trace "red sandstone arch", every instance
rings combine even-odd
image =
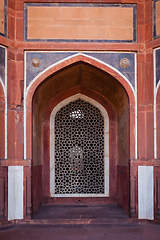
[[[74,95],[74,92],[80,92],[91,97],[103,105],[106,100],[109,99],[107,94],[114,95],[115,100],[111,98],[111,103],[110,110],[116,106],[116,113],[119,117],[119,120],[113,122],[119,126],[116,131],[114,126],[113,137],[118,136],[118,146],[116,149],[116,143],[113,148],[117,150],[121,163],[117,165],[110,165],[115,169],[117,169],[117,177],[118,179],[117,184],[111,187],[111,191],[117,191],[117,197],[119,205],[129,214],[129,171],[128,160],[131,158],[135,158],[135,100],[134,91],[124,77],[115,70],[106,65],[88,57],[82,55],[78,55],[55,65],[37,77],[35,79],[28,87],[25,101],[26,107],[26,155],[27,159],[33,159],[33,180],[32,191],[34,188],[33,195],[33,212],[35,212],[42,203],[42,195],[43,199],[47,193],[47,189],[42,188],[42,182],[45,181],[44,185],[48,184],[45,177],[47,173],[43,167],[42,161],[38,162],[40,158],[42,160],[45,156],[45,148],[41,147],[47,143],[48,136],[43,133],[51,111],[52,107],[63,99],[67,98],[67,95]],[[56,90],[55,92],[56,87],[61,89],[61,84],[66,78],[68,72],[72,79],[73,73],[78,66],[83,67],[84,72],[82,71],[84,78],[79,86],[77,80],[74,83],[75,88],[70,88],[71,84],[67,85],[67,91],[60,90],[61,96],[57,101],[58,96]],[[120,103],[124,101],[124,106],[122,103],[122,119],[118,108],[115,101]],[[105,92],[97,89],[97,84],[99,80],[105,89]],[[110,119],[115,119],[114,111],[110,111]],[[94,81],[94,85],[93,89],[90,89],[91,79]],[[88,70],[93,73],[87,79],[85,73],[88,76]],[[116,86],[118,92],[121,92],[122,95],[116,95],[115,88]],[[123,133],[124,135],[124,140],[122,140],[122,147],[119,139],[123,139]],[[88,81],[89,85],[84,83],[84,81]],[[87,85],[87,89],[81,89]],[[95,95],[91,90],[95,89]],[[104,102],[102,101],[103,97],[106,98]],[[66,82],[70,81],[69,76]],[[125,162],[121,161],[121,159],[125,159]],[[34,134],[34,140],[32,145],[33,136]],[[104,85],[104,80],[105,82],[108,85]],[[43,96],[45,96],[45,103],[43,97]],[[108,113],[109,111],[109,103],[108,105]],[[32,126],[32,119],[34,124]],[[124,134],[123,131],[127,131]]]
[[[32,117],[34,112],[36,117],[43,113],[46,117],[50,115],[50,111],[54,104],[56,104],[56,95],[51,94],[51,96],[47,97],[46,89],[49,90],[60,86],[61,82],[55,82],[59,85],[53,85],[57,76],[62,76],[64,80],[67,75],[65,75],[69,70],[72,78],[74,69],[78,66],[82,66],[92,72],[90,79],[94,78],[93,71],[96,75],[96,83],[100,76],[100,78],[103,83],[103,79],[112,79],[112,81],[106,83],[110,86],[107,91],[116,98],[118,102],[124,101],[128,102],[125,108],[123,109],[125,118],[123,116],[118,124],[122,124],[122,126],[118,127],[117,134],[119,139],[123,138],[122,131],[126,130],[127,137],[122,141],[123,149],[121,147],[117,149],[119,157],[117,159],[125,159],[125,164],[122,160],[121,165],[117,165],[117,171],[118,185],[114,185],[111,191],[116,189],[118,202],[121,207],[129,214],[129,171],[128,162],[129,158],[135,158],[135,100],[134,91],[130,85],[122,75],[112,68],[100,62],[83,55],[78,55],[57,64],[52,67],[37,77],[35,79],[28,87],[26,97],[26,155],[27,159],[34,159],[33,164],[34,167],[33,172],[33,182],[32,189],[34,189],[33,200],[33,211],[35,212],[42,202],[42,196],[45,197],[47,190],[42,189],[42,182],[47,179],[42,177],[47,174],[42,167],[42,162],[38,163],[39,159],[42,159],[44,155],[45,149],[41,150],[43,144],[47,144],[47,134],[43,139],[43,134],[44,128],[42,129],[43,124],[40,118],[37,130],[34,130],[34,126],[32,126]],[[45,105],[43,105],[43,101],[40,101],[37,106],[37,100],[43,98],[42,92],[45,93]],[[123,92],[120,98],[116,96],[115,91],[116,86],[118,87],[117,91]],[[66,94],[73,95],[74,90],[69,87]],[[66,98],[65,93],[63,89],[59,102],[64,98]],[[36,135],[36,140],[32,143],[33,130]],[[110,88],[114,81],[114,85],[111,92]],[[42,107],[42,112],[38,112],[40,107]],[[117,115],[119,110],[116,105],[116,109]],[[96,100],[96,96],[92,96],[90,97]],[[32,148],[35,149],[32,157]],[[100,98],[103,98],[103,95],[99,94]],[[51,83],[51,88],[48,89],[48,87]],[[54,95],[54,102],[53,104],[52,99]],[[95,90],[98,94],[97,86]],[[123,158],[123,154],[128,157]],[[47,103],[48,107],[44,109]],[[108,85],[101,84],[105,87]],[[90,89],[90,85],[86,86]],[[44,185],[48,185],[47,181]],[[52,104],[47,102],[52,101]],[[82,86],[85,85],[83,81]],[[121,144],[119,140],[118,144]],[[78,88],[77,82],[76,87]],[[107,97],[105,92],[105,96]]]
[[[83,55],[80,54],[72,57],[57,64],[53,66],[47,70],[43,72],[37,77],[35,79],[29,86],[26,93],[26,110],[27,108],[26,115],[26,158],[31,160],[32,156],[32,138],[31,134],[32,130],[32,102],[33,96],[37,88],[50,76],[71,65],[75,63],[81,62],[88,63],[88,64],[97,68],[109,74],[113,77],[120,83],[122,84],[128,95],[130,104],[130,141],[131,145],[130,152],[130,158],[135,158],[135,98],[133,90],[130,85],[123,76],[116,71],[112,68],[107,65],[100,62],[87,56]]]

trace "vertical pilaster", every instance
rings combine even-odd
[[[137,91],[138,107],[137,105],[138,111],[138,159],[154,159],[154,112],[153,114],[154,106],[154,86],[153,63],[153,51],[151,48],[149,49],[146,48],[148,42],[152,40],[152,0],[147,0],[144,4],[144,15],[143,13],[144,21],[141,19],[139,20],[142,25],[143,23],[143,29],[145,30],[143,33],[144,49],[138,52],[138,56],[137,59],[138,63],[137,65],[138,69],[137,70],[138,74],[137,78]]]

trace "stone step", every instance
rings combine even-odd
[[[19,224],[30,224],[35,225],[33,224],[40,225],[89,225],[87,224],[94,225],[101,225],[120,224],[126,224],[133,223],[144,222],[147,220],[130,219],[131,218],[127,219],[38,219],[20,220],[14,220],[14,223]]]

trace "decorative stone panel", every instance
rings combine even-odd
[[[26,85],[28,86],[31,82],[36,76],[44,71],[49,67],[52,65],[57,64],[61,61],[65,61],[65,60],[73,57],[81,53],[77,52],[56,52],[48,51],[44,52],[37,51],[33,52],[26,52],[26,70],[25,68],[26,74]],[[121,52],[82,52],[83,55],[87,56],[101,62],[105,64],[107,64],[114,68],[124,75],[129,81],[133,87],[134,89],[135,87],[135,53]],[[36,60],[38,59],[39,64],[37,64],[35,68],[35,66],[33,66],[33,60],[37,59]],[[123,63],[123,67],[121,63],[123,59],[127,59],[127,65]]]
[[[79,99],[66,105],[59,111],[57,113],[55,117],[55,194],[100,194],[104,194],[104,121],[103,117],[98,109],[90,104]]]
[[[85,42],[90,42],[94,41],[99,42],[111,41],[126,42],[132,42],[136,41],[136,4],[104,4],[72,3],[25,3],[25,40],[34,41],[46,41],[50,40],[55,41],[67,41],[72,42],[76,41]]]

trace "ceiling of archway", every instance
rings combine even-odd
[[[34,111],[38,111],[40,117],[43,112],[45,107],[51,99],[52,99],[57,95],[61,93],[66,90],[76,86],[82,86],[86,88],[97,92],[109,100],[114,107],[116,111],[118,117],[122,115],[128,106],[128,102],[129,102],[127,94],[125,90],[119,82],[114,78],[110,75],[88,64],[80,62],[80,63],[75,64],[68,67],[51,76],[37,88],[33,99],[33,105]]]

